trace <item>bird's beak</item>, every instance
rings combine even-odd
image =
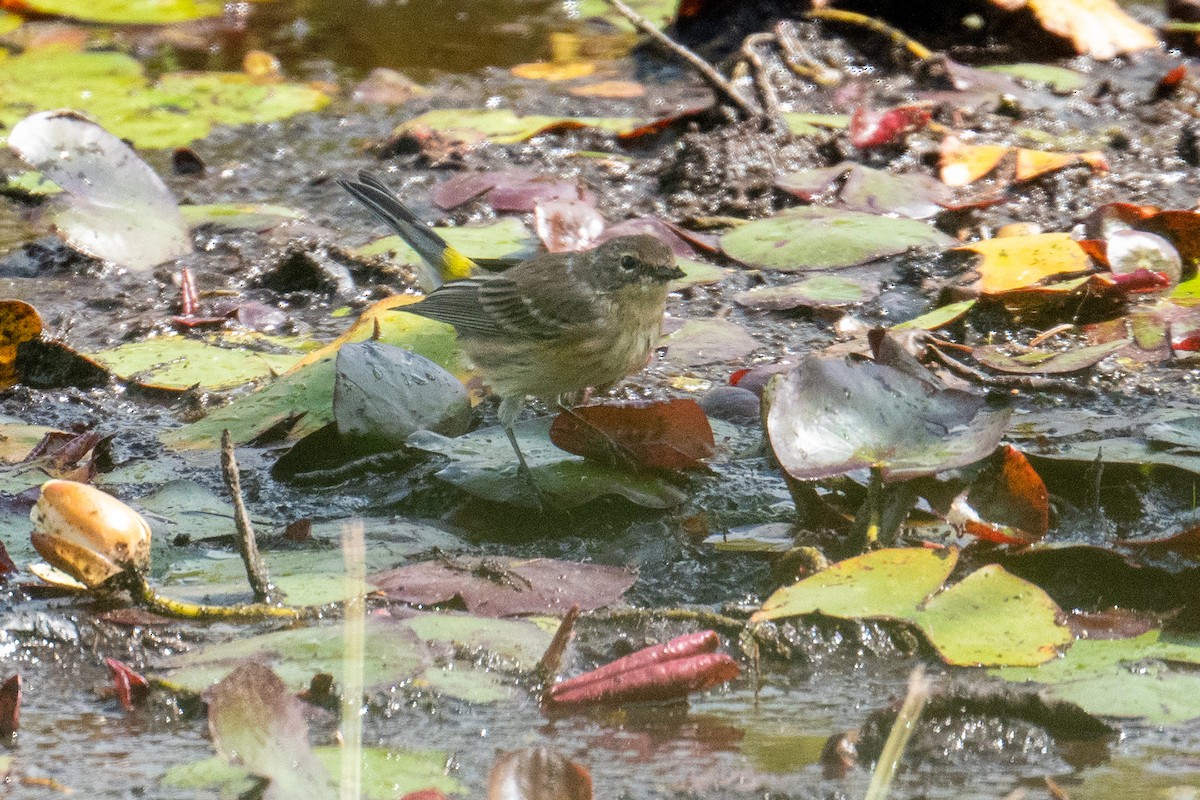
[[[686,276],[686,272],[676,265],[672,264],[669,268],[659,268],[656,272],[656,276],[666,280],[678,279]]]

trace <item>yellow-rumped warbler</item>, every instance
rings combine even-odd
[[[461,347],[501,401],[498,415],[526,476],[529,471],[511,428],[528,395],[555,402],[559,396],[591,387],[605,387],[644,367],[660,336],[668,281],[684,275],[667,246],[649,235],[618,236],[588,251],[539,255],[492,274],[451,247],[401,203],[385,185],[368,173],[360,173],[358,181],[341,180],[340,185],[374,212],[429,263],[438,276],[425,280],[436,286],[425,299],[399,310],[451,324],[456,330]]]

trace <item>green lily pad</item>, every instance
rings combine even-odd
[[[10,127],[33,111],[72,108],[87,114],[112,134],[144,148],[180,147],[208,135],[214,126],[274,121],[304,111],[316,111],[328,104],[328,96],[316,89],[296,83],[260,83],[242,73],[184,73],[164,75],[152,85],[139,61],[118,52],[71,52],[55,48],[31,49],[18,56],[0,60],[0,124]]]
[[[922,548],[892,548],[875,551],[839,562],[809,577],[774,592],[753,617],[754,621],[778,619],[816,613],[844,619],[877,618],[909,620],[922,602],[941,587],[957,563],[958,551],[954,549],[939,551]]]
[[[518,423],[513,428],[539,490],[547,501],[566,508],[574,508],[606,495],[622,496],[637,505],[649,508],[669,508],[683,503],[688,495],[668,481],[651,473],[637,474],[617,469],[572,455],[554,446],[549,439],[550,416]],[[537,505],[525,478],[518,474],[516,457],[501,427],[490,427],[452,439],[424,431],[417,432],[408,441],[409,446],[447,456],[452,462],[435,475],[478,497],[495,502],[528,507]]]
[[[767,416],[767,430],[772,448],[784,469],[799,481],[832,477],[865,467],[879,467],[886,482],[905,480],[975,463],[994,451],[1007,425],[1008,411],[989,409],[985,397],[944,387],[930,375],[927,379],[875,362],[852,363],[841,359],[810,357],[786,375],[773,396]]]
[[[515,217],[508,217],[488,225],[433,228],[452,246],[472,259],[522,260],[531,257],[540,251],[537,238],[521,220]],[[411,265],[421,263],[421,256],[396,235],[390,235],[352,250],[353,255],[366,258],[387,254],[394,263]]]
[[[995,565],[988,565],[972,573],[958,583],[933,596],[918,610],[913,619],[945,661],[958,665],[1037,665],[1056,657],[1073,639],[1069,629],[1057,621],[1062,611],[1041,589]]]
[[[36,0],[22,0],[22,5],[35,13],[97,23],[150,25],[176,23],[221,16],[224,10],[224,3],[219,0],[158,0],[149,3],[142,0]]]
[[[466,789],[459,781],[446,775],[447,752],[439,751],[392,750],[387,748],[370,747],[362,749],[361,784],[363,800],[390,800],[424,788],[435,788],[445,793],[456,794],[465,793]],[[256,781],[247,771],[215,757],[171,767],[162,775],[161,786],[192,792],[205,791],[218,792],[222,798],[243,796],[254,787]],[[313,752],[336,783],[340,778],[342,748],[334,746],[314,747]]]
[[[730,274],[730,270],[688,258],[676,257],[676,265],[685,272],[685,276],[674,280],[669,283],[669,290],[674,292],[690,286],[700,286],[718,283]]]
[[[603,0],[580,0],[571,10],[571,17],[583,19],[598,17],[624,30],[634,31],[634,27],[624,16],[616,12],[614,8]],[[674,17],[677,4],[674,0],[630,0],[629,6],[660,29],[666,27]]]
[[[297,362],[302,353],[281,354],[221,346],[185,336],[169,335],[126,344],[88,356],[121,377],[159,386],[181,389],[196,385],[215,390],[235,388],[260,379],[283,373]]]
[[[1067,92],[1080,88],[1087,83],[1088,78],[1081,73],[1064,68],[1051,65],[1031,63],[984,65],[981,70],[1000,73],[1035,82],[1047,84],[1056,91]]]
[[[979,569],[957,584],[939,591],[957,562],[957,550],[933,551],[924,548],[882,549],[838,563],[799,582],[776,591],[752,618],[752,622],[816,613],[847,619],[875,618],[909,622],[919,628],[947,663],[960,666],[987,665],[1035,666],[1054,658],[1073,640],[1069,628],[1056,622],[1061,611],[1041,589],[993,564]]]
[[[783,117],[791,133],[798,136],[813,136],[830,129],[837,130],[843,130],[849,126],[849,115],[794,112],[784,112]]]
[[[629,117],[616,118],[598,117],[571,117],[544,115],[521,116],[508,109],[441,109],[427,112],[400,125],[392,136],[402,136],[410,131],[429,128],[452,137],[472,141],[484,139],[501,144],[517,143],[554,129],[590,127],[620,133],[631,131],[646,123],[644,119]]]
[[[733,298],[739,305],[756,310],[788,310],[800,307],[813,308],[835,308],[866,301],[878,295],[878,291],[872,290],[861,283],[832,275],[817,275],[792,284],[755,289],[737,294]]]
[[[489,653],[513,670],[531,669],[549,644],[552,634],[530,621],[477,618],[459,614],[421,614],[403,620],[374,616],[367,618],[363,670],[365,687],[373,692],[415,680],[467,702],[492,702],[512,694],[493,662],[481,667],[469,654]],[[304,628],[283,630],[201,647],[160,662],[161,681],[171,689],[199,694],[250,658],[271,667],[292,691],[306,689],[314,673],[332,673],[336,684],[341,684],[343,649],[342,626],[316,625]],[[440,675],[442,667],[449,660],[465,677],[453,680]]]
[[[858,265],[916,248],[942,250],[957,244],[954,239],[919,221],[817,207],[805,207],[789,210],[772,218],[747,222],[721,237],[721,245],[727,255],[749,266],[790,272],[841,268]]]
[[[303,219],[305,215],[301,211],[281,205],[258,204],[220,203],[216,204],[184,205],[180,206],[180,211],[188,225],[192,228],[208,225],[234,230],[267,231],[289,220]]]
[[[1172,724],[1200,718],[1200,676],[1194,669],[1200,662],[1200,638],[1193,636],[1177,636],[1154,630],[1133,638],[1119,639],[1082,639],[1062,658],[1034,668],[1006,668],[993,670],[992,674],[1009,681],[1044,683],[1043,695],[1075,703],[1091,713],[1103,716],[1145,719],[1156,724]],[[1192,665],[1192,669],[1170,668],[1170,663]]]

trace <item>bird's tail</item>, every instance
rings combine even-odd
[[[399,200],[392,191],[370,172],[362,171],[356,180],[339,179],[338,183],[349,193],[368,208],[421,256],[429,269],[423,269],[418,264],[418,280],[427,294],[447,282],[466,278],[478,271],[478,265],[471,259],[452,247]]]

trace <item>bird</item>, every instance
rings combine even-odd
[[[660,338],[669,281],[684,276],[669,248],[658,239],[644,234],[615,237],[587,251],[540,254],[497,273],[493,264],[478,263],[455,250],[399,200],[377,177],[363,171],[356,180],[339,180],[341,186],[373,212],[415,250],[434,272],[422,281],[432,287],[425,298],[400,310],[449,324],[455,329],[463,352],[500,400],[498,418],[517,457],[519,469],[537,489],[512,427],[530,396],[564,407],[561,398],[588,388],[605,388],[644,368]]]

